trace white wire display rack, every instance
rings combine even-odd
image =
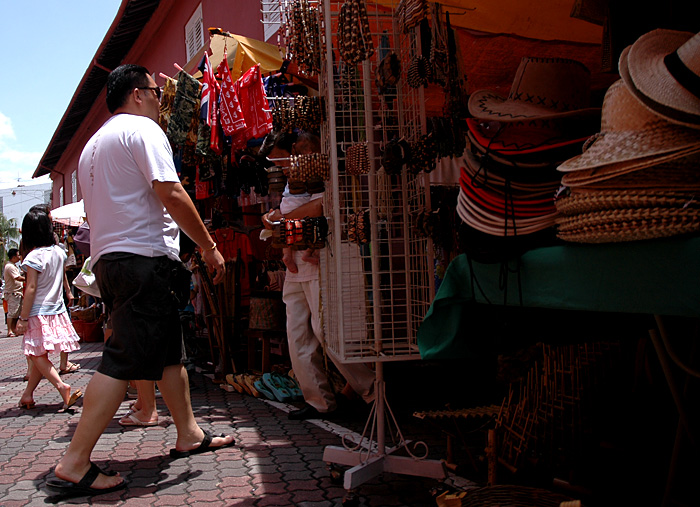
[[[328,446],[323,454],[325,462],[350,466],[344,476],[344,487],[350,491],[385,471],[444,480],[447,473],[442,462],[427,459],[427,445],[405,441],[386,399],[383,366],[386,361],[420,360],[416,337],[418,328],[428,310],[434,291],[432,244],[428,238],[417,234],[415,224],[419,214],[430,208],[429,185],[424,173],[412,174],[405,169],[388,175],[382,166],[382,148],[393,138],[412,141],[425,132],[425,116],[421,89],[410,89],[400,77],[396,85],[380,90],[375,79],[377,68],[384,57],[394,51],[403,66],[417,50],[414,34],[397,33],[394,7],[367,3],[369,25],[375,53],[359,65],[349,66],[340,60],[338,49],[338,17],[343,1],[324,0],[319,2],[324,45],[320,76],[320,94],[326,105],[326,117],[321,134],[324,152],[329,154],[331,162],[331,181],[326,186],[324,208],[329,219],[328,247],[322,256],[321,283],[326,351],[340,362],[374,362],[377,378],[375,385],[376,400],[360,442],[344,442],[344,447]],[[360,175],[349,174],[345,169],[348,148],[366,141],[370,171]],[[362,211],[368,213],[367,243],[361,245],[351,241],[358,231],[351,229],[349,217]],[[392,448],[386,445],[387,429],[392,439]],[[422,447],[419,457],[414,451]]]
[[[404,169],[400,174],[388,175],[381,166],[381,148],[394,137],[411,141],[423,132],[420,92],[403,85],[401,80],[388,92],[381,95],[375,81],[376,68],[383,56],[394,51],[402,62],[408,62],[410,47],[403,49],[402,45],[413,38],[394,33],[392,10],[368,4],[370,27],[376,51],[371,58],[354,67],[344,65],[335,50],[336,16],[342,2],[330,1],[323,2],[326,39],[335,42],[327,51],[321,74],[321,95],[326,99],[327,113],[322,135],[324,150],[332,157],[332,179],[326,191],[325,208],[329,217],[329,245],[323,263],[322,294],[327,351],[343,362],[379,362],[420,359],[416,338],[418,328],[429,307],[434,290],[432,248],[428,239],[416,233],[415,223],[418,215],[429,207],[429,190],[424,173],[411,174]],[[367,142],[370,165],[368,175],[351,175],[343,170],[348,148],[359,142]],[[348,240],[348,218],[361,210],[369,214],[369,242],[362,246]]]

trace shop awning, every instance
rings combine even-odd
[[[78,226],[84,222],[86,214],[85,213],[83,200],[80,201],[63,205],[50,211],[52,221],[68,226]]]
[[[443,12],[449,12],[451,26],[493,34],[504,34],[549,41],[555,40],[582,43],[600,44],[602,40],[603,27],[571,16],[571,11],[581,3],[574,0],[507,0],[449,0],[444,3],[440,2]],[[372,0],[378,4],[391,6],[396,4],[397,0]],[[592,4],[602,8],[606,2],[590,2],[586,7],[590,8]]]

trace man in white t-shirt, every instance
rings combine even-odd
[[[110,73],[107,83],[107,105],[113,115],[86,144],[79,162],[78,175],[90,228],[92,267],[104,302],[111,316],[112,334],[104,345],[102,360],[86,391],[81,417],[68,449],[54,470],[58,480],[47,481],[48,486],[65,492],[92,495],[123,489],[126,484],[122,476],[106,474],[90,462],[91,454],[99,438],[116,413],[125,395],[129,380],[156,380],[177,429],[176,446],[169,452],[172,459],[231,446],[234,439],[229,435],[214,435],[200,429],[192,411],[187,373],[182,363],[183,355],[181,328],[172,284],[179,256],[179,227],[202,249],[202,256],[209,269],[216,272],[214,283],[220,283],[225,275],[225,263],[177,175],[168,138],[159,126],[160,90],[146,68],[134,65],[122,65]]]

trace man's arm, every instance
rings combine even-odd
[[[165,182],[153,181],[154,190],[168,212],[181,229],[202,249],[202,256],[210,272],[217,271],[214,280],[215,285],[224,280],[225,272],[225,262],[219,251],[214,247],[215,243],[209,234],[192,201],[187,193],[179,182]]]
[[[262,217],[270,222],[274,222],[278,221],[282,218],[291,219],[297,218],[314,217],[323,216],[323,198],[319,198],[302,205],[288,213],[283,217],[279,209],[272,210]]]

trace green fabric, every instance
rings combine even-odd
[[[418,331],[417,339],[422,359],[452,358],[457,353],[464,354],[469,331],[469,319],[478,317],[478,303],[519,306],[522,291],[522,307],[700,317],[700,237],[676,239],[591,245],[574,244],[536,249],[523,254],[519,262],[520,291],[518,283],[518,261],[510,261],[507,272],[500,263],[490,264],[470,263],[465,255],[460,255],[451,262],[436,296]]]

